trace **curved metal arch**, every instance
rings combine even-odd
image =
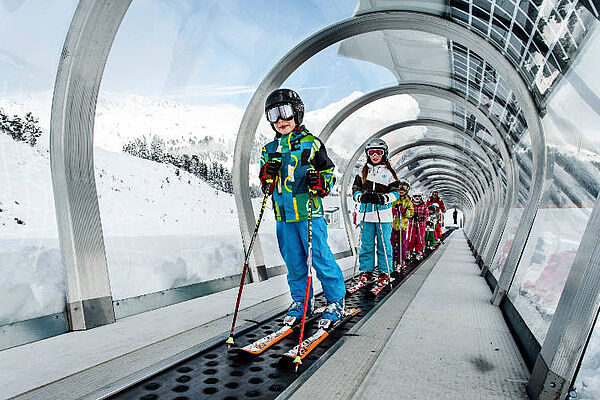
[[[461,199],[469,206],[469,210],[473,205],[470,199],[467,194],[463,193],[465,192],[460,190],[457,187],[453,186],[441,185],[443,186],[437,185],[435,187],[438,191],[439,189],[440,194],[446,195],[450,194],[455,197]]]
[[[434,85],[416,84],[407,83],[378,90],[367,94],[350,103],[336,114],[323,130],[321,134],[321,140],[327,140],[335,128],[346,118],[361,107],[381,98],[399,94],[412,94],[429,95],[444,99],[453,103],[459,104],[469,112],[477,117],[480,126],[484,127],[496,143],[505,167],[504,176],[512,177],[513,161],[508,152],[506,145],[509,136],[499,122],[494,120],[492,115],[488,116],[468,99],[464,99],[453,92],[447,93],[448,91]],[[510,210],[512,196],[511,194],[515,189],[515,181],[507,180],[508,193],[503,199],[498,199],[494,202],[497,206],[492,208],[486,207],[486,213],[492,212],[493,216],[485,219],[487,226],[490,220],[494,223],[481,235],[477,232],[478,236],[474,241],[477,250],[481,250],[481,242],[490,242],[486,239],[491,235],[493,242],[499,243],[505,224],[496,219],[501,201],[504,205],[501,215],[507,217]],[[476,137],[473,131],[473,138],[487,147],[485,140]],[[496,155],[493,150],[494,160]]]
[[[352,226],[348,210],[348,188],[350,176],[353,172],[352,166],[354,166],[362,154],[364,147],[368,141],[374,138],[380,137],[395,130],[402,129],[399,127],[412,127],[417,120],[412,121],[404,121],[400,123],[393,124],[378,131],[367,138],[355,152],[350,159],[343,175],[340,192],[342,213],[344,219],[346,232],[350,247],[354,251],[356,246],[352,232]],[[395,148],[389,155],[389,159],[403,151],[416,147],[425,146],[430,146],[445,147],[464,155],[471,159],[476,163],[480,165],[480,169],[485,170],[485,164],[480,160],[472,155],[470,149],[467,149],[469,153],[465,152],[463,147],[458,144],[438,141],[426,140],[420,140]],[[488,182],[488,186],[492,189],[492,184]],[[388,129],[391,127],[395,127],[395,129]]]
[[[419,176],[413,179],[419,182],[423,180],[426,181],[433,177],[445,176],[454,178],[458,180],[463,183],[463,188],[471,193],[474,198],[478,201],[481,199],[481,194],[469,181],[464,179],[464,177],[451,171],[442,171],[438,170],[426,172]]]
[[[464,207],[463,212],[468,218],[469,223],[463,228],[469,231],[471,224],[472,214],[475,209],[475,205],[471,201],[469,197],[463,192],[451,185],[436,185],[435,188],[439,190],[441,194],[447,195],[447,193],[453,193],[457,198],[461,199],[464,204],[463,207]]]
[[[270,91],[281,85],[289,76],[307,60],[325,48],[347,38],[374,31],[385,30],[409,30],[434,34],[445,37],[470,49],[488,62],[507,83],[512,89],[517,102],[523,111],[529,132],[534,156],[534,184],[529,197],[527,209],[524,213],[522,220],[523,229],[517,235],[509,256],[509,261],[515,261],[511,254],[521,255],[526,237],[533,223],[543,186],[546,158],[545,138],[537,109],[527,86],[520,75],[503,55],[481,36],[458,24],[440,17],[419,13],[400,11],[389,11],[356,16],[331,25],[304,40],[287,53],[271,70],[259,85],[250,101],[240,125],[235,146],[233,173],[233,185],[243,241],[247,244],[254,224],[254,216],[249,194],[249,172],[250,152],[258,124],[262,114],[262,103]],[[252,261],[252,271],[257,275],[257,267],[264,264],[260,243]],[[463,97],[460,104],[469,102]]]
[[[493,165],[489,159],[490,158],[482,160],[475,153],[464,147],[456,143],[448,142],[437,140],[420,139],[414,142],[399,146],[390,152],[388,157],[390,160],[403,152],[416,147],[441,147],[449,149],[458,153],[463,154],[475,162],[484,173],[487,185],[492,188],[499,188],[496,176],[493,172],[494,170]],[[367,141],[374,137],[379,137],[382,130],[371,136]],[[357,151],[355,154],[361,155],[362,152]],[[364,149],[365,142],[362,146]]]
[[[470,208],[470,204],[467,199],[463,196],[461,196],[449,189],[444,189],[439,191],[439,192],[447,198],[452,200],[449,201],[450,208],[460,208],[463,213],[467,213]]]
[[[352,101],[339,111],[325,126],[318,137],[325,143],[330,137],[340,124],[344,122],[349,116],[363,107],[375,101],[392,96],[404,94],[413,95],[417,94],[438,97],[438,95],[429,94],[433,88],[435,91],[442,90],[450,91],[436,86],[427,84],[403,83],[395,86],[383,88],[366,94]],[[487,142],[473,135],[469,135],[466,131],[461,131],[476,140],[479,139],[480,145],[486,149],[489,149],[494,159],[498,157],[498,153],[491,148]],[[454,125],[448,121],[432,119],[437,121],[444,122],[449,125]],[[486,131],[494,141],[494,135]],[[450,102],[447,98],[441,98]],[[471,107],[477,107],[471,103]]]
[[[452,182],[447,182],[444,184],[434,186],[440,191],[440,193],[444,190],[450,190],[454,192],[454,195],[458,196],[462,198],[470,205],[469,209],[474,209],[475,205],[472,198],[459,187]],[[431,187],[431,185],[427,185],[427,187]]]
[[[453,158],[444,154],[439,154],[433,155],[429,153],[424,154],[419,154],[409,159],[399,166],[394,168],[397,171],[401,171],[406,168],[411,164],[415,162],[420,162],[420,161],[440,159],[459,165],[470,171],[474,175],[475,175],[482,186],[486,183],[483,180],[482,176],[478,175],[475,169],[472,164],[467,163],[466,160],[460,157]],[[479,171],[483,174],[485,172]],[[428,165],[427,163],[422,165]]]
[[[493,229],[493,225],[490,225],[490,221],[495,221],[495,216],[497,215],[500,205],[500,200],[489,199],[482,208],[486,215],[477,221],[483,221],[482,225],[478,223],[475,227],[473,240],[478,242],[485,241]],[[492,188],[493,196],[498,199],[501,197],[501,187],[497,178],[497,172],[492,175],[492,184],[488,185]],[[390,159],[397,154],[396,149],[390,153]],[[487,159],[493,170],[494,165],[488,157]],[[489,219],[489,213],[493,213],[493,217]],[[438,144],[443,142],[436,141]],[[473,145],[478,146],[478,143]]]
[[[467,230],[473,230],[473,224],[476,223],[477,213],[476,213],[478,209],[477,205],[467,192],[464,192],[460,186],[455,183],[451,181],[443,181],[445,182],[435,183],[427,182],[424,187],[441,190],[453,190],[457,196],[462,196],[468,200],[470,207],[466,210],[469,216],[469,222]]]
[[[425,164],[418,167],[410,171],[404,175],[406,177],[414,175],[418,173],[424,173],[430,170],[445,170],[456,171],[458,167],[458,169],[461,173],[466,175],[471,181],[466,181],[470,184],[477,188],[477,193],[483,193],[483,187],[477,176],[472,173],[469,169],[463,168],[461,164],[456,164],[453,169],[449,165],[440,163],[433,163],[431,164]]]
[[[465,213],[469,206],[470,208],[470,204],[467,200],[463,193],[459,195],[457,191],[447,188],[443,188],[438,192],[444,196],[448,199],[449,208],[459,208],[455,206],[458,204],[465,209],[460,209]]]
[[[464,181],[460,179],[453,176],[446,174],[433,174],[424,180],[423,185],[425,187],[431,187],[437,184],[447,182],[453,182],[464,190],[465,190]],[[465,191],[473,197],[475,202],[472,190],[470,188]]]
[[[452,92],[443,94],[444,89],[433,85],[410,84],[410,83],[385,88],[366,94],[350,103],[336,114],[323,129],[320,136],[321,140],[327,141],[335,129],[350,115],[362,107],[376,100],[398,94],[411,94],[432,95],[456,103],[461,101],[459,96]],[[477,106],[468,101],[462,106],[485,123],[480,125],[487,129],[489,134],[496,143],[505,167],[504,176],[512,176],[513,161],[509,156],[505,139],[509,137],[498,121],[494,122],[486,117]],[[495,242],[499,242],[504,225],[497,217],[501,201],[499,198],[495,201],[496,207],[485,209],[487,213],[492,212],[494,216],[486,219],[486,227],[491,219],[494,223],[477,238],[476,243],[479,244],[479,240],[487,242],[490,235],[495,238]],[[506,218],[509,213],[515,182],[507,179],[508,194],[501,200],[504,205],[502,213]],[[485,140],[476,137],[473,132],[473,136],[466,134],[481,144],[484,149],[488,146]],[[490,149],[493,155],[492,159],[496,162],[496,152]],[[498,132],[494,127],[498,125]],[[501,196],[500,192],[497,196]]]

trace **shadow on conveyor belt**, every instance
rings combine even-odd
[[[298,373],[294,373],[293,364],[280,358],[280,354],[295,346],[299,340],[299,330],[272,346],[259,356],[235,355],[227,353],[225,340],[229,334],[223,333],[223,340],[201,352],[165,370],[114,395],[109,399],[130,399],[153,400],[163,399],[178,400],[197,399],[209,397],[228,400],[252,398],[261,399],[274,399],[306,370],[343,336],[348,334],[352,327],[368,314],[379,303],[385,300],[420,264],[426,260],[433,251],[427,250],[424,258],[421,262],[414,261],[408,264],[406,271],[396,277],[391,289],[387,288],[374,299],[368,287],[351,295],[346,298],[346,308],[359,307],[361,312],[336,330],[303,360]],[[240,333],[235,337],[237,346],[244,346],[279,329],[283,322],[283,312],[251,328]],[[306,328],[305,338],[315,331],[316,321]],[[316,297],[316,307],[324,305],[325,301],[322,294]],[[447,230],[443,236],[443,240],[453,231]]]

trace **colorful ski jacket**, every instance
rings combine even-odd
[[[412,201],[408,195],[405,195],[392,204],[394,216],[392,227],[395,230],[407,230],[408,228],[409,220],[413,217],[414,213],[414,209]]]
[[[429,230],[434,231],[437,224],[438,224],[439,220],[439,212],[437,211],[433,212],[429,211],[429,215],[427,223],[427,230]]]
[[[359,219],[363,221],[363,213],[367,213],[364,216],[364,221],[374,223],[381,222],[392,223],[392,218],[391,203],[397,201],[399,197],[398,189],[399,183],[394,177],[386,165],[382,164],[374,165],[368,164],[368,172],[365,183],[363,184],[361,175],[356,175],[352,189],[354,202],[358,202],[361,194],[365,192],[373,192],[386,195],[386,203],[381,205],[369,204],[360,203],[359,212]],[[377,212],[379,210],[379,217]]]
[[[429,211],[427,205],[424,203],[418,204],[418,205],[413,203],[414,211],[413,220],[424,226],[429,216]]]
[[[289,134],[277,137],[273,141],[266,144],[262,149],[260,170],[267,161],[278,158],[282,163],[273,197],[273,206],[276,220],[287,222],[307,221],[308,217],[308,208],[309,194],[305,174],[311,167],[320,172],[324,179],[329,193],[335,182],[333,172],[335,166],[328,156],[324,145],[319,139],[311,134],[302,124]],[[314,195],[312,208],[313,212],[313,218],[322,217],[324,213],[321,197]]]
[[[437,204],[439,207],[440,212],[444,213],[445,211],[445,206],[443,201],[439,196],[437,197],[430,196],[428,200],[427,201],[426,206],[428,207],[433,204]]]

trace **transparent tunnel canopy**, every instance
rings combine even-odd
[[[61,260],[50,171],[49,146],[49,131],[52,91],[61,50],[70,21],[76,6],[76,1],[66,1],[59,9],[48,3],[18,2],[4,2],[0,7],[0,68],[0,327],[7,324],[60,313],[65,310],[66,298],[64,270]],[[35,26],[35,29],[23,29],[24,26]],[[66,331],[65,318],[60,318],[63,322]]]
[[[355,5],[344,1],[316,2],[310,7],[299,3],[240,8],[239,2],[229,0],[210,4],[190,2],[184,4],[156,1],[132,2],[119,29],[109,56],[97,104],[94,136],[95,170],[112,294],[116,301],[208,281],[241,273],[244,255],[236,206],[232,192],[231,173],[234,146],[245,107],[265,73],[294,45],[325,26],[351,16]],[[343,102],[374,86],[387,86],[395,81],[388,71],[375,65],[339,57],[335,46],[320,54],[299,70],[285,84],[297,90],[305,102],[307,127],[316,134],[332,115],[335,102]],[[273,138],[274,132],[264,119],[260,125],[251,156],[250,175],[256,216],[263,196],[257,183],[261,146]],[[277,245],[272,207],[269,201],[260,235],[267,267],[283,264]],[[326,201],[326,208],[331,211],[330,242],[334,251],[348,249],[346,237],[340,224],[339,198],[333,196]],[[274,24],[283,12],[290,18],[286,25]],[[117,309],[117,317],[125,315]]]
[[[509,295],[518,310],[540,343],[544,340],[594,204],[600,188],[600,142],[598,138],[598,127],[600,123],[600,110],[591,109],[585,97],[585,92],[578,93],[570,82],[563,82],[548,104],[548,113],[543,119],[548,149],[548,169],[541,203]],[[598,86],[592,71],[600,48],[597,40],[593,40],[587,52],[583,54],[579,64],[574,66],[571,73],[583,80],[585,84]]]

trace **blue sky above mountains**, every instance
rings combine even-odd
[[[114,92],[166,97],[187,104],[230,104],[244,108],[255,88],[272,66],[293,46],[324,27],[352,15],[356,2],[349,0],[283,0],[279,1],[265,0],[133,0],[114,42],[100,89]],[[6,39],[0,42],[0,96],[9,98],[52,89],[55,77],[58,59],[71,18],[78,3],[74,0],[1,0],[0,5],[0,36]],[[394,83],[392,73],[378,66],[337,56],[337,46],[332,46],[314,57],[291,76],[285,85],[298,89],[310,109],[320,108],[357,90],[362,91]]]

